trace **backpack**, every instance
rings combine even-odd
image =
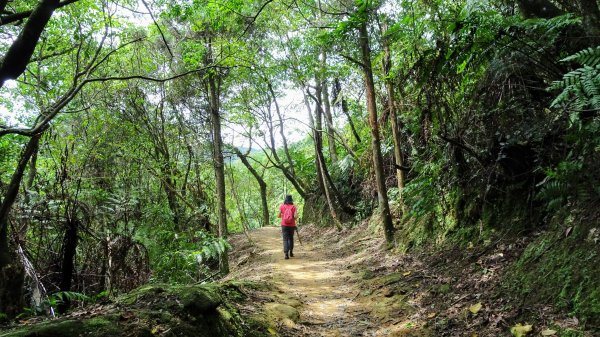
[[[284,224],[289,225],[293,225],[294,223],[294,207],[292,206],[284,206],[284,211],[282,215],[282,219]]]

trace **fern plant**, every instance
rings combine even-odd
[[[560,61],[565,62],[574,62],[582,66],[564,75],[562,80],[558,81],[554,81],[548,90],[558,90],[562,89],[562,91],[554,100],[551,104],[552,107],[565,106],[572,106],[576,109],[591,109],[596,110],[600,109],[600,46],[585,49]]]
[[[543,185],[537,196],[538,199],[546,201],[546,206],[548,210],[557,210],[564,206],[567,200],[571,187],[569,183],[561,180],[550,180]]]
[[[54,293],[49,296],[47,301],[43,302],[42,305],[47,305],[53,307],[63,303],[76,301],[81,302],[92,302],[93,300],[92,298],[84,294],[78,292],[66,291],[60,291],[55,293]]]

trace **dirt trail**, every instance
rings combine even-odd
[[[301,246],[295,237],[295,257],[285,260],[283,255],[280,227],[267,227],[249,233],[256,244],[263,252],[272,282],[281,290],[298,298],[303,304],[300,310],[300,319],[297,326],[293,329],[295,336],[365,336],[376,335],[369,332],[373,327],[364,309],[354,300],[360,292],[357,285],[352,281],[343,261],[325,247],[305,242]]]
[[[304,245],[300,246],[296,238],[295,258],[284,260],[280,227],[261,228],[250,232],[254,246],[242,234],[232,239],[232,273],[229,278],[271,283],[276,289],[266,287],[253,293],[254,304],[246,310],[249,315],[254,314],[278,322],[277,329],[279,336],[292,337],[321,336],[434,337],[491,336],[511,336],[511,328],[524,323],[532,324],[536,336],[542,331],[582,331],[572,336],[598,336],[583,331],[577,318],[567,317],[547,304],[542,307],[518,306],[513,298],[505,296],[505,288],[501,285],[505,271],[518,257],[526,245],[525,241],[503,243],[471,249],[457,248],[435,253],[427,252],[407,254],[399,254],[385,250],[383,235],[374,233],[372,228],[366,225],[341,232],[308,226],[304,228]],[[276,315],[286,311],[282,318]]]

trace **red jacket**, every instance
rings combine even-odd
[[[296,221],[295,221],[297,209],[295,205],[291,204],[282,204],[280,207],[279,212],[280,210],[278,217],[281,218],[281,225],[284,226],[288,226],[295,227],[296,225]],[[284,215],[286,210],[291,208],[293,216],[293,220],[292,224],[288,224],[284,223],[283,215]]]

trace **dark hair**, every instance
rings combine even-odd
[[[291,195],[286,195],[284,200],[284,204],[293,204],[293,200]]]

